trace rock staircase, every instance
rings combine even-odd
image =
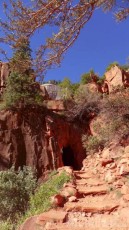
[[[83,169],[80,171],[74,171],[72,172],[75,179],[73,183],[69,183],[64,185],[63,191],[61,191],[60,196],[67,195],[67,202],[60,207],[58,207],[47,212],[34,217],[29,218],[22,226],[19,230],[129,230],[129,180],[126,174],[121,174],[121,167],[127,163],[129,156],[121,155],[123,157],[115,158],[111,161],[108,157],[104,158],[98,154],[93,157],[90,157],[85,160]],[[71,194],[68,192],[71,191]],[[127,164],[126,167],[127,170]]]

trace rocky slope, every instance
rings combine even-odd
[[[20,230],[34,230],[38,229],[45,230],[100,230],[104,229],[109,230],[129,230],[129,221],[128,217],[129,207],[129,177],[128,179],[129,171],[129,146],[125,147],[117,146],[112,146],[107,149],[105,149],[101,152],[97,153],[93,156],[88,156],[83,162],[83,168],[79,171],[74,171],[67,167],[58,170],[59,172],[64,169],[65,170],[74,176],[75,179],[73,183],[65,184],[63,189],[59,194],[54,197],[54,201],[58,207],[47,212],[30,218],[21,226]],[[61,206],[61,196],[66,198],[66,203]]]

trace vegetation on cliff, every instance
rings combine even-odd
[[[42,184],[40,184],[36,189],[36,179],[31,169],[25,167],[22,171],[20,170],[16,172],[13,167],[9,170],[0,172],[0,202],[1,206],[0,213],[0,224],[1,230],[16,230],[18,225],[22,223],[26,218],[43,212],[49,210],[52,206],[50,198],[54,195],[58,193],[62,187],[64,183],[68,182],[72,178],[63,171],[59,176],[56,171],[52,172],[49,176],[48,180]]]
[[[29,44],[29,42],[24,40],[21,45],[20,47],[14,49],[14,54],[9,63],[10,67],[10,75],[7,80],[6,84],[6,88],[3,95],[3,101],[5,105],[6,108],[22,106],[30,105],[41,104],[42,100],[42,98],[40,94],[40,90],[39,86],[35,81],[34,70],[33,72],[31,63],[32,61],[31,54],[31,50]]]
[[[84,103],[82,109],[79,105],[80,110],[83,114],[83,120],[87,120],[89,113],[89,119],[92,119],[90,123],[90,133],[84,134],[82,137],[82,143],[84,148],[86,149],[87,153],[92,153],[104,148],[104,147],[109,145],[111,141],[118,143],[122,143],[129,135],[129,90],[127,89],[123,89],[113,93],[109,95],[111,96],[100,97],[97,101],[95,94],[94,97],[89,102],[90,98],[88,95],[88,102]],[[84,111],[87,111],[86,116],[84,112]],[[81,114],[80,111],[79,114]],[[89,109],[90,106],[90,111]]]
[[[33,172],[29,167],[25,167],[21,170],[15,171],[14,167],[12,167],[12,168],[6,171],[1,171],[0,174],[0,207],[1,205],[0,214],[0,226],[2,225],[1,229],[3,230],[7,228],[7,230],[9,225],[10,226],[14,223],[15,225],[20,215],[22,215],[28,209],[29,205],[30,196],[33,194],[36,187],[36,178]],[[11,228],[9,228],[9,230],[11,230]]]

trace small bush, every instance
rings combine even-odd
[[[23,214],[27,209],[28,208],[30,195],[33,193],[36,186],[36,180],[34,176],[34,174],[30,168],[24,167],[22,171],[20,169],[17,173],[14,169],[14,167],[13,167],[9,170],[0,172],[0,220],[6,220],[8,219],[13,222],[17,219],[19,215]]]
[[[15,229],[13,224],[12,224],[8,221],[0,221],[0,229],[3,230],[14,230]]]
[[[87,153],[90,152],[88,153],[93,153],[97,151],[101,148],[103,147],[103,140],[95,136],[90,136],[88,137],[87,135],[83,135],[82,138],[82,143],[85,150],[86,148]]]
[[[62,188],[64,183],[68,182],[70,180],[70,176],[69,176],[64,172],[63,172],[59,175],[50,176],[50,177],[47,182],[46,182],[39,187],[34,195],[31,196],[30,204],[30,208],[28,212],[29,215],[33,215],[49,210],[51,207],[50,197],[58,193],[61,188]]]
[[[75,96],[75,102],[73,106],[67,111],[66,115],[70,121],[78,121],[82,123],[87,123],[89,120],[90,119],[96,116],[99,112],[99,104],[101,99],[101,95],[100,94],[96,92],[92,92],[88,87],[87,85],[85,86],[80,86]]]
[[[106,67],[106,71],[109,71],[112,67],[117,66],[119,66],[118,62],[114,62],[110,64],[109,64],[107,68]]]
[[[122,138],[129,135],[129,97],[124,95],[124,90],[122,94],[119,92],[109,96],[111,97],[104,98],[101,101],[99,109],[99,116],[94,119],[92,124],[94,132],[95,132],[98,139],[102,141],[103,144],[108,146],[109,143],[113,140],[117,142],[121,142]]]

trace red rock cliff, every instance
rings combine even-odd
[[[43,176],[44,172],[48,170],[55,169],[63,165],[71,165],[75,169],[80,169],[82,165],[82,161],[85,157],[85,152],[82,147],[81,140],[82,133],[84,132],[83,128],[79,127],[79,125],[70,123],[65,119],[61,116],[44,109],[33,109],[27,108],[22,110],[12,111],[1,111],[0,114],[0,170],[7,169],[13,165],[17,168],[24,165],[30,166],[37,169],[38,177]]]

